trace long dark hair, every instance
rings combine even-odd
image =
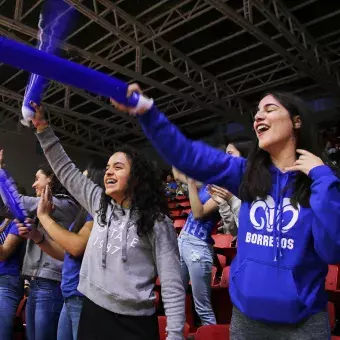
[[[105,166],[106,164],[102,159],[98,158],[92,158],[88,163],[85,170],[87,171],[87,176],[92,182],[96,184],[102,188],[104,188],[104,183],[103,179],[105,171]],[[78,214],[77,212],[76,218],[71,230],[72,232],[77,233],[80,231],[86,222],[86,221],[88,214],[87,210],[83,207],[79,205]]]
[[[232,140],[227,136],[225,136],[225,145],[224,152],[225,150],[229,144],[233,145],[240,153],[240,156],[246,158],[247,158],[248,155],[250,150],[252,147],[252,141],[248,139],[238,139]]]
[[[66,189],[63,187],[57,177],[54,173],[52,169],[47,162],[43,164],[41,164],[38,168],[43,174],[51,179],[50,183],[49,185],[53,196],[58,195],[66,195],[70,196]]]
[[[283,92],[271,92],[270,94],[284,106],[289,113],[292,121],[294,117],[299,116],[301,121],[301,127],[296,130],[296,148],[306,150],[321,158],[327,165],[329,163],[327,158],[319,144],[318,132],[317,127],[313,120],[312,112],[308,108],[302,99],[289,93]],[[270,192],[272,185],[272,180],[269,168],[271,164],[270,154],[264,150],[259,148],[258,140],[256,139],[250,152],[248,158],[247,166],[243,180],[241,184],[239,196],[241,200],[248,201],[252,201],[259,197],[264,199]],[[292,185],[293,193],[291,199],[291,203],[296,207],[298,203],[304,206],[309,206],[309,200],[311,192],[311,179],[302,172],[298,172]]]
[[[165,189],[161,179],[160,171],[144,156],[136,150],[128,146],[123,146],[116,149],[114,153],[120,152],[125,154],[131,165],[131,171],[127,186],[126,195],[126,201],[128,198],[131,202],[131,214],[136,213],[137,217],[136,223],[138,237],[147,234],[153,230],[155,222],[163,220],[168,213],[168,206],[165,194]],[[112,206],[112,198],[103,192],[98,212],[98,223],[102,226],[107,225],[106,215],[108,207]]]

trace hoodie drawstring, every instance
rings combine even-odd
[[[109,236],[109,228],[112,223],[112,219],[115,223],[121,219],[123,220],[121,226],[122,226],[121,233],[122,233],[121,244],[121,255],[122,261],[126,262],[127,260],[127,244],[128,230],[130,225],[129,221],[131,217],[131,210],[128,210],[128,214],[122,209],[122,217],[117,216],[117,215],[114,210],[116,209],[116,204],[112,205],[112,212],[111,212],[109,220],[107,224],[105,233],[103,241],[102,253],[101,264],[104,269],[106,267],[107,255],[107,248]],[[123,216],[127,216],[124,220]]]
[[[126,262],[127,260],[127,238],[129,226],[130,226],[129,221],[131,217],[131,210],[129,210],[127,216],[125,223],[125,225],[122,232],[122,248],[121,257],[123,262]]]
[[[280,173],[277,173],[277,181],[276,192],[275,203],[274,224],[273,229],[274,227],[274,261],[278,261],[279,259],[283,257],[282,246],[281,248],[282,231],[283,205],[284,193],[281,192],[280,179]],[[285,182],[283,186],[283,188],[285,188],[290,178],[290,174],[288,173],[285,177]],[[276,237],[277,233],[279,235]]]
[[[114,212],[114,207],[112,207],[112,211],[110,215],[109,220],[107,223],[106,229],[103,241],[102,254],[101,264],[103,268],[106,268],[107,250],[107,247],[109,235],[109,227],[111,224],[112,219],[116,221],[118,218],[116,214]]]

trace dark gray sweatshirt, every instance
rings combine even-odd
[[[156,277],[160,277],[162,289],[162,297],[167,318],[168,340],[183,340],[183,328],[185,321],[185,293],[181,278],[179,256],[176,233],[171,221],[168,217],[163,221],[155,222],[153,232],[140,238],[137,234],[136,218],[129,209],[123,210],[112,201],[112,206],[108,207],[107,216],[108,225],[103,227],[98,224],[98,213],[102,189],[82,174],[69,159],[52,129],[48,128],[37,136],[48,160],[59,180],[71,194],[94,218],[94,226],[89,239],[84,256],[80,273],[80,281],[78,290],[99,306],[116,313],[127,315],[151,315],[155,313],[154,303],[155,297],[153,292]]]

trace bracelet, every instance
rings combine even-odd
[[[39,245],[43,243],[45,239],[45,235],[43,233],[42,235],[42,239],[38,242],[34,244]]]

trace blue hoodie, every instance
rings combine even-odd
[[[327,302],[327,295],[325,291],[325,279],[328,269],[328,264],[340,262],[340,182],[328,166],[319,166],[311,170],[309,175],[312,180],[310,203],[310,209],[299,206],[296,210],[290,203],[291,191],[282,194],[282,190],[293,180],[296,173],[292,172],[283,173],[275,167],[271,165],[272,189],[266,199],[259,199],[253,202],[242,202],[239,218],[238,245],[238,253],[231,266],[230,285],[230,296],[235,306],[250,318],[265,322],[294,324],[325,309]],[[161,113],[154,106],[150,111],[139,118],[146,135],[165,160],[189,176],[203,182],[224,186],[236,196],[246,167],[246,160],[230,156],[199,141],[190,141]]]

